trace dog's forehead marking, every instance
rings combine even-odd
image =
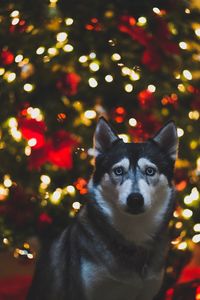
[[[122,159],[111,167],[114,168],[115,168],[120,166],[121,168],[121,166],[124,167],[125,170],[128,170],[130,165],[130,162],[128,158],[124,158]]]
[[[146,158],[140,158],[138,161],[138,165],[140,169],[144,169],[145,167],[149,166],[153,167],[157,169],[156,165]]]

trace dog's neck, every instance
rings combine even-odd
[[[127,240],[111,225],[109,221],[105,215],[101,213],[95,203],[90,203],[85,207],[84,207],[79,217],[79,221],[88,239],[95,246],[96,256],[98,256],[101,262],[107,266],[113,273],[118,272],[125,273],[129,272],[131,273],[133,269],[140,273],[142,276],[148,266],[155,257],[154,253],[157,247],[163,247],[163,242],[166,239],[163,236],[155,240],[151,240],[149,243],[144,246],[138,245],[132,241]],[[166,246],[166,241],[164,243]]]

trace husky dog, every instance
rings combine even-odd
[[[167,229],[174,207],[174,189],[172,184],[174,164],[176,158],[178,141],[176,128],[173,122],[168,123],[152,138],[143,143],[124,143],[117,135],[105,119],[100,118],[98,122],[94,136],[94,144],[96,152],[95,170],[89,184],[91,198],[81,211],[73,224],[65,230],[40,257],[28,298],[30,300],[152,300],[158,292],[162,283],[166,255],[168,248],[169,241]]]

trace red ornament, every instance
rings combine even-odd
[[[146,90],[142,90],[138,95],[137,98],[139,102],[140,107],[144,109],[148,109],[152,108],[153,103],[154,105],[155,100],[154,93],[149,91],[147,88]]]
[[[13,63],[14,61],[14,56],[12,52],[8,50],[2,50],[1,54],[0,55],[0,60],[1,64],[5,65],[9,65]]]
[[[41,213],[39,217],[39,221],[40,223],[51,224],[53,220],[47,213],[43,212],[44,213]]]
[[[58,89],[60,91],[67,96],[72,96],[76,94],[78,90],[78,86],[81,79],[81,77],[77,74],[72,72],[63,75],[62,78],[57,81],[56,86]]]
[[[45,139],[44,134],[46,130],[46,126],[44,122],[45,121],[38,121],[34,119],[30,119],[24,118],[23,117],[18,119],[18,125],[23,137],[28,140],[33,139],[35,139],[35,145],[31,148],[36,148],[34,149],[40,148],[44,145],[45,141]]]
[[[141,142],[151,137],[159,130],[161,126],[161,122],[152,114],[146,113],[148,114],[141,114],[141,113],[137,116],[139,117],[135,116],[135,118],[137,121],[137,125],[129,130],[130,135],[131,135],[134,142]]]
[[[78,145],[78,141],[68,132],[63,130],[58,130],[54,135],[48,142],[49,146],[48,153],[48,161],[57,166],[63,168],[67,169],[71,169],[73,165],[72,162],[72,153],[74,148]]]

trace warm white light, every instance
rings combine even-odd
[[[25,149],[25,154],[26,156],[30,156],[31,154],[31,147],[30,146],[26,146]]]
[[[126,84],[125,87],[125,91],[129,93],[133,91],[133,85],[131,84]]]
[[[62,190],[59,188],[57,188],[53,193],[51,198],[51,202],[54,204],[58,204],[60,201],[60,199],[62,194]]]
[[[58,50],[57,49],[52,47],[53,48],[49,48],[48,51],[49,55],[54,56],[58,54]]]
[[[193,213],[190,209],[184,209],[182,212],[182,216],[186,219],[188,219],[192,217]]]
[[[187,247],[187,242],[181,242],[178,246],[177,248],[180,250],[185,250]]]
[[[57,34],[56,38],[58,42],[63,42],[67,39],[67,35],[68,36],[66,32],[61,32]]]
[[[147,88],[149,92],[154,93],[156,91],[156,87],[153,85],[148,85],[148,87]]]
[[[65,52],[72,52],[74,48],[71,44],[68,44],[64,46],[63,49]]]
[[[88,59],[87,56],[83,55],[84,56],[79,57],[79,62],[83,63],[87,62]]]
[[[71,26],[73,23],[74,22],[72,18],[67,18],[65,19],[65,23],[67,26]]]
[[[37,140],[34,138],[32,138],[28,140],[28,144],[30,147],[34,147],[37,143]]]
[[[8,123],[9,127],[13,128],[11,127],[17,127],[18,125],[16,118],[13,117],[9,119]]]
[[[183,73],[183,75],[186,79],[191,80],[192,80],[192,75],[190,71],[188,70],[184,70]]]
[[[154,13],[159,14],[161,13],[160,9],[156,7],[154,7],[153,10]]]
[[[129,125],[133,127],[135,127],[137,124],[137,120],[134,118],[130,118],[129,121]]]
[[[16,78],[16,74],[12,72],[13,73],[9,73],[7,77],[7,81],[10,83],[14,81]]]
[[[15,10],[9,15],[13,18],[20,16],[19,15],[19,11],[17,10]]]
[[[142,16],[138,18],[138,22],[140,26],[141,24],[141,26],[146,24],[147,20],[145,17]]]
[[[130,79],[134,81],[136,81],[140,79],[140,75],[133,70],[129,70],[130,72]]]
[[[184,85],[182,84],[178,84],[178,86],[177,87],[180,92],[185,92],[186,89]]]
[[[87,110],[86,112],[85,110],[84,116],[88,119],[92,119],[96,118],[96,112],[93,110]]]
[[[200,241],[200,234],[197,234],[193,236],[192,241],[195,243],[199,243]]]
[[[113,76],[111,75],[106,75],[105,77],[105,81],[108,82],[112,82],[113,80]]]
[[[121,71],[122,71],[123,75],[131,75],[132,71],[127,67],[123,67]]]
[[[188,114],[189,118],[193,120],[198,120],[200,116],[200,115],[199,111],[195,110],[194,111],[190,111]]]
[[[89,66],[90,70],[94,71],[94,72],[99,70],[99,66],[96,62],[92,62],[92,64],[91,62]]]
[[[88,82],[90,87],[94,88],[97,87],[98,83],[96,79],[94,78],[89,78]]]
[[[96,57],[96,53],[95,52],[91,52],[89,55],[89,56],[91,59],[95,59]]]
[[[45,51],[45,47],[41,47],[43,46],[39,47],[36,51],[36,54],[40,55],[44,53]]]
[[[178,137],[182,137],[184,134],[184,130],[181,128],[177,128],[177,133]]]
[[[199,28],[195,30],[195,34],[199,37],[200,37],[200,28]]]
[[[12,127],[10,133],[11,131],[11,134],[16,141],[19,142],[21,140],[22,136],[21,132],[17,130],[17,128],[16,127]]]
[[[125,143],[128,143],[130,140],[129,136],[126,134],[120,134],[118,135],[120,139],[121,138]]]
[[[73,196],[75,193],[75,187],[72,185],[68,185],[66,188],[67,193]]]
[[[72,206],[74,209],[79,210],[81,206],[80,202],[77,202],[77,201],[73,203]]]
[[[180,48],[184,50],[186,50],[188,47],[187,43],[183,42],[180,42],[179,45]]]
[[[116,53],[114,53],[111,57],[112,60],[115,61],[119,61],[121,58],[120,54]]]
[[[41,175],[40,180],[41,178],[41,180],[44,184],[49,185],[51,181],[50,177],[47,175]]]
[[[15,25],[14,26],[18,24],[20,20],[20,19],[16,17],[16,18],[13,19],[11,23],[13,24],[11,25]]]
[[[20,54],[15,57],[15,62],[18,63],[22,61],[23,59],[23,55]]]
[[[24,90],[27,92],[31,92],[33,89],[33,85],[29,83],[26,83],[24,86]]]
[[[12,181],[9,176],[10,175],[5,175],[4,178],[4,185],[7,189],[8,188],[12,186]]]
[[[193,228],[195,232],[200,232],[200,223],[196,223],[198,224],[195,224]]]
[[[5,68],[0,68],[0,76],[2,76],[5,72]]]

